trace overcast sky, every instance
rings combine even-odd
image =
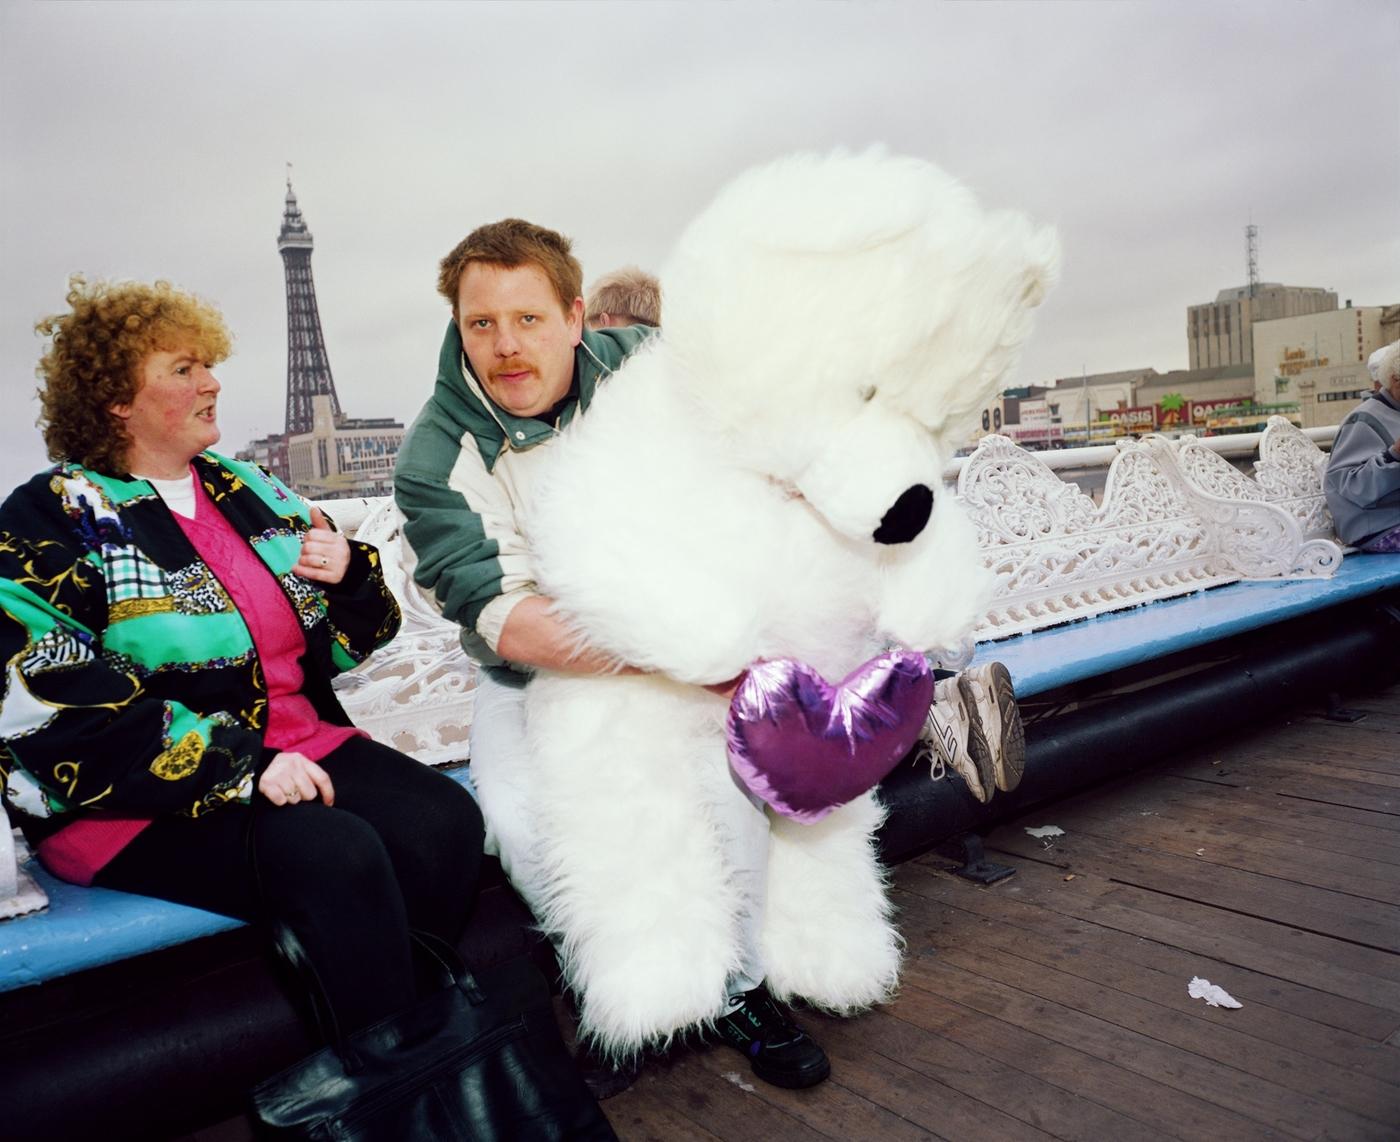
[[[62,308],[67,275],[171,280],[220,304],[236,336],[235,355],[220,370],[225,451],[282,427],[286,370],[284,272],[276,248],[288,163],[315,244],[313,271],[337,392],[350,415],[413,418],[430,388],[447,308],[434,292],[436,261],[476,224],[516,214],[569,233],[589,278],[629,261],[657,269],[682,227],[729,177],[751,164],[794,150],[879,143],[941,163],[992,205],[1016,207],[1059,227],[1065,252],[1063,282],[1042,309],[1017,378],[1021,384],[1134,367],[1186,367],[1185,308],[1246,280],[1245,225],[1258,225],[1261,279],[1330,289],[1362,306],[1400,302],[1400,5],[1391,0],[1093,3],[419,3],[0,2],[0,485],[11,487],[43,464],[32,373],[41,348],[32,322]]]

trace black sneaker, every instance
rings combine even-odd
[[[764,984],[745,993],[743,1005],[716,1021],[716,1028],[725,1043],[748,1057],[753,1073],[761,1080],[782,1088],[797,1089],[817,1085],[830,1075],[829,1060],[821,1048],[779,1008]]]
[[[575,1062],[589,1090],[598,1101],[603,1101],[623,1092],[632,1086],[639,1076],[642,1068],[642,1059],[639,1054],[620,1061],[600,1054],[594,1050],[591,1043],[580,1047]]]

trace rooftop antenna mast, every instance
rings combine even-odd
[[[1258,273],[1258,227],[1251,223],[1245,227],[1248,277],[1248,295],[1251,299],[1256,298],[1259,284]]]

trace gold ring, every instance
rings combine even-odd
[[[299,790],[293,790],[285,793],[285,796],[288,801],[295,802],[300,800],[300,795]]]

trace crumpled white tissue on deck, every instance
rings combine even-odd
[[[1037,827],[1026,827],[1024,831],[1031,836],[1038,839],[1044,839],[1061,836],[1065,835],[1064,830],[1058,826],[1050,825]]]
[[[1203,999],[1210,1005],[1216,1007],[1241,1008],[1242,1004],[1236,1000],[1222,988],[1199,977],[1193,977],[1188,987],[1188,994],[1193,998]]]

